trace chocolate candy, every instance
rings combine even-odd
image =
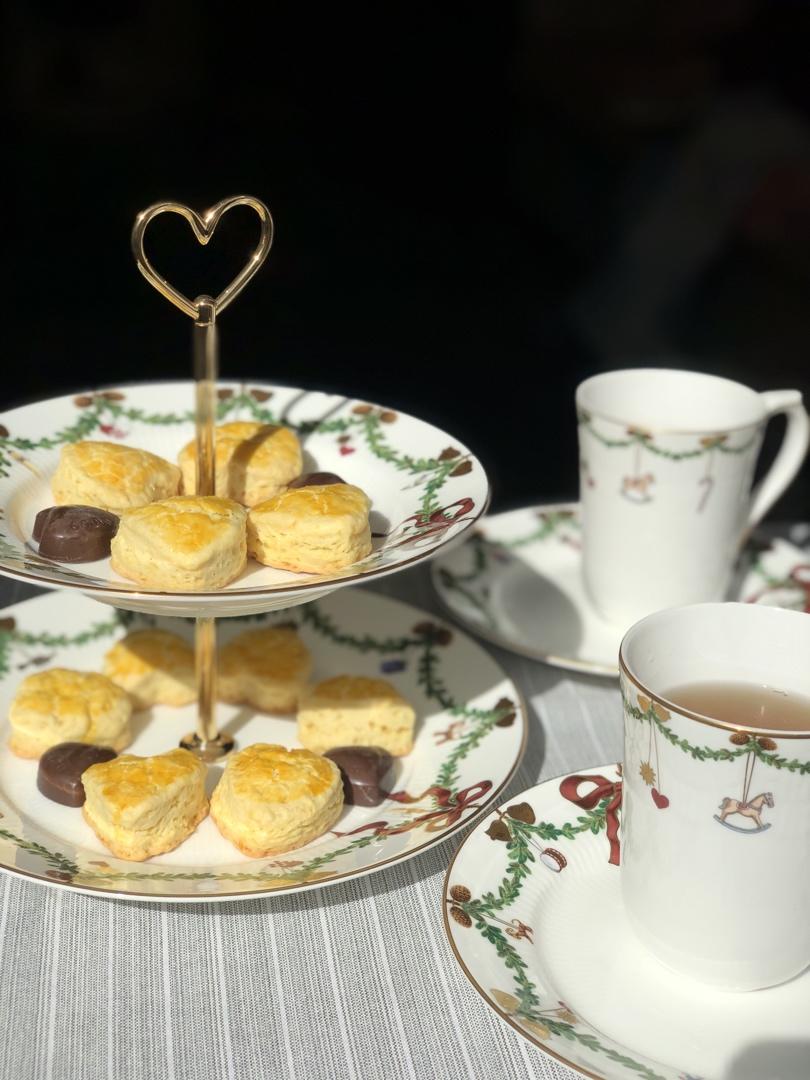
[[[313,473],[303,474],[287,486],[290,488],[298,488],[317,485],[332,485],[346,483],[343,479],[336,474],[329,472],[311,472]]]
[[[85,792],[81,778],[84,771],[94,764],[111,760],[118,755],[111,748],[76,742],[65,742],[50,748],[40,757],[37,778],[37,785],[40,792],[48,798],[63,805],[74,807],[82,806],[85,801]]]
[[[386,797],[386,792],[381,789],[380,782],[391,767],[393,757],[386,750],[371,746],[349,746],[332,749],[324,755],[339,766],[344,782],[344,796],[346,804],[362,806],[378,806]]]
[[[39,552],[42,556],[64,562],[86,562],[109,557],[111,540],[118,530],[119,519],[116,515],[95,507],[80,505],[65,505],[46,508],[36,515],[32,538],[39,543]]]

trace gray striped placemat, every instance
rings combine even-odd
[[[317,892],[216,905],[146,905],[58,891],[0,875],[0,1079],[5,1080],[276,1080],[342,1080],[346,1078],[460,1078],[570,1078],[578,1075],[536,1049],[493,1014],[462,974],[444,937],[441,909],[441,880],[459,840],[454,840],[376,875]],[[523,691],[532,711],[527,755],[505,798],[545,778],[621,756],[621,719],[618,691],[612,682],[573,676],[491,649]],[[380,584],[379,590],[437,611],[425,571],[417,569]],[[0,601],[8,605],[35,592],[8,581],[0,583]]]

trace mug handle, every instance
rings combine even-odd
[[[760,393],[768,419],[783,412],[787,419],[787,426],[781,446],[769,471],[756,486],[752,493],[752,500],[747,523],[751,527],[758,523],[795,478],[805,459],[810,441],[810,417],[803,406],[801,393],[797,390],[777,390]]]

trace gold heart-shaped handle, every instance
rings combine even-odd
[[[251,196],[240,195],[225,199],[200,214],[182,204],[170,201],[154,204],[138,214],[132,231],[131,244],[138,269],[152,286],[190,317],[197,319],[200,315],[199,306],[174,287],[153,267],[144,250],[144,237],[147,226],[157,216],[166,212],[176,213],[187,220],[200,244],[205,245],[209,242],[222,216],[235,206],[244,205],[254,209],[260,220],[261,231],[258,243],[247,263],[228,286],[220,292],[213,302],[215,314],[219,315],[241,291],[261,267],[269,252],[273,239],[273,220],[268,208],[261,200]]]

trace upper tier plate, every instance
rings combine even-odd
[[[217,592],[182,593],[143,589],[112,572],[108,561],[67,565],[40,557],[31,538],[36,512],[53,503],[49,484],[63,444],[83,439],[116,441],[148,450],[174,462],[180,449],[194,437],[194,383],[186,381],[132,386],[49,399],[0,414],[0,573],[51,588],[71,588],[121,608],[171,615],[243,615],[302,603],[349,584],[399,570],[426,558],[467,529],[486,509],[490,491],[482,465],[465,447],[439,429],[407,415],[335,395],[261,384],[220,383],[218,421],[245,419],[291,426],[303,441],[305,471],[331,471],[364,489],[372,501],[371,524],[375,548],[368,558],[343,571],[326,575],[300,574],[268,568],[250,560],[241,577]]]

